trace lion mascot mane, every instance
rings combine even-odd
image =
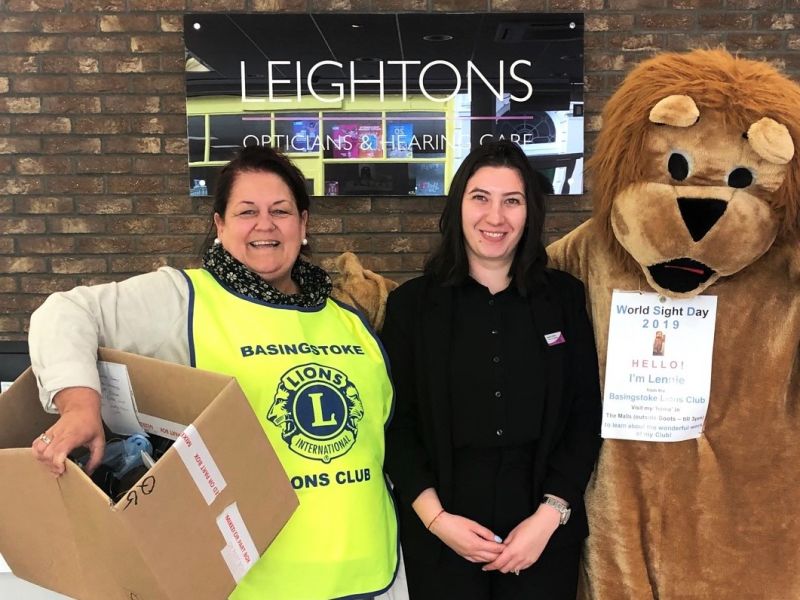
[[[658,55],[635,68],[608,102],[590,167],[594,217],[548,248],[552,264],[583,280],[598,345],[601,373],[605,372],[612,289],[639,290],[676,298],[691,298],[701,293],[718,297],[710,392],[704,430],[700,438],[679,442],[605,441],[587,498],[590,527],[582,576],[582,596],[604,600],[741,599],[800,599],[800,354],[800,157],[800,87],[765,63],[737,58],[720,49]]]

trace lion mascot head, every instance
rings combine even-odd
[[[763,62],[739,59],[723,50],[704,50],[684,54],[666,53],[646,61],[635,68],[605,106],[602,128],[589,166],[593,174],[594,220],[619,260],[642,272],[648,283],[658,292],[674,297],[691,297],[702,292],[720,278],[734,274],[756,261],[775,243],[795,241],[800,223],[800,158],[796,147],[800,139],[800,87]]]

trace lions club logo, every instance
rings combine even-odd
[[[333,459],[346,454],[355,443],[358,424],[364,413],[358,390],[344,373],[334,368],[314,363],[309,363],[292,368],[281,376],[267,418],[274,425],[281,428],[282,437],[291,450],[304,457],[328,463]]]

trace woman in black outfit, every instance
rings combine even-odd
[[[440,222],[441,244],[426,265],[425,274],[402,285],[390,295],[382,337],[391,362],[397,409],[387,434],[387,468],[399,500],[401,537],[411,600],[575,599],[581,544],[589,531],[582,496],[599,451],[600,403],[597,357],[581,284],[568,274],[546,268],[547,257],[541,241],[544,212],[544,179],[533,170],[519,147],[509,141],[487,143],[469,153],[454,178]]]

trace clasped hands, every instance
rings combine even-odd
[[[485,563],[482,571],[498,571],[502,573],[516,573],[529,567],[537,561],[549,540],[559,525],[559,513],[550,507],[542,505],[535,513],[517,525],[502,542],[495,541],[499,539],[491,530],[468,518],[444,512],[432,524],[430,530],[454,551],[467,560],[474,563]]]

